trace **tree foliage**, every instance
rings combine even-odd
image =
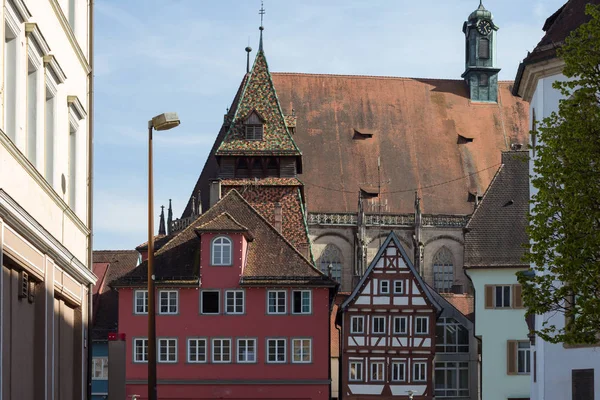
[[[587,5],[586,12],[592,19],[571,33],[557,53],[565,62],[563,73],[568,79],[554,82],[553,87],[561,92],[564,99],[560,102],[558,112],[543,120],[531,135],[537,135],[532,182],[534,189],[528,231],[532,243],[526,260],[532,263],[535,274],[523,274],[518,278],[523,286],[524,300],[530,314],[558,317],[547,320],[537,333],[543,339],[552,343],[585,344],[597,343],[600,336],[600,6]]]

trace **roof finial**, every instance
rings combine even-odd
[[[249,73],[250,69],[250,53],[252,50],[253,49],[249,46],[248,45],[245,49],[245,50],[247,53],[247,71],[245,72]],[[228,111],[229,113],[229,108]]]
[[[264,0],[261,0],[261,8],[259,11],[260,16],[261,20],[261,24],[259,28],[260,32],[259,51],[259,52],[263,50],[263,35],[262,35],[264,28],[263,23],[263,19],[265,12],[263,1]]]

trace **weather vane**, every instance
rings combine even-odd
[[[261,20],[261,28],[263,25],[263,17],[265,13],[264,4],[263,5],[263,0],[261,0],[261,9],[259,11],[260,16]]]

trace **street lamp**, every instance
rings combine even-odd
[[[147,269],[148,311],[148,400],[157,400],[156,349],[157,351],[156,341],[155,302],[154,268],[153,264],[154,258],[154,238],[153,183],[153,147],[152,142],[153,130],[161,131],[171,129],[179,125],[180,121],[176,113],[172,112],[160,114],[148,121],[148,246]]]

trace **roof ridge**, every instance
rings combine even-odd
[[[211,219],[203,224],[199,226],[195,227],[195,229],[199,230],[203,228],[205,226],[213,222],[219,218],[224,217],[229,219],[235,224],[241,228],[242,228],[249,231],[249,229],[245,226],[241,224],[232,216],[226,211],[225,211]]]
[[[272,75],[302,76],[323,77],[337,77],[344,78],[367,79],[399,80],[416,80],[437,81],[464,82],[464,79],[443,78],[425,77],[396,76],[390,75],[377,75],[355,74],[318,73],[291,72],[280,71],[282,72],[271,72]],[[513,83],[515,80],[499,80],[498,83]]]

